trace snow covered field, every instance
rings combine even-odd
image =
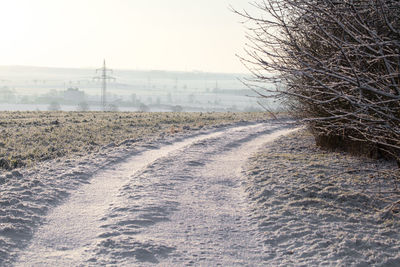
[[[296,132],[296,134],[286,136],[266,146],[248,161],[246,169],[247,176],[246,191],[253,204],[252,217],[257,218],[257,223],[265,244],[264,261],[266,266],[400,266],[400,182],[396,163],[354,157],[341,153],[326,152],[316,148],[311,134],[304,132]],[[393,174],[397,170],[397,177]]]
[[[0,178],[1,189],[0,208],[0,261],[2,266],[153,266],[234,266],[343,265],[400,265],[400,233],[398,219],[387,206],[398,194],[389,193],[384,200],[374,191],[377,187],[381,192],[392,191],[395,180],[379,179],[373,169],[388,170],[394,167],[389,163],[370,161],[363,163],[359,160],[339,154],[324,153],[312,147],[309,137],[299,134],[272,142],[281,135],[294,130],[285,124],[265,123],[241,124],[232,126],[182,133],[134,146],[127,141],[122,147],[106,146],[97,153],[71,160],[56,160],[40,163],[35,167],[12,172]]]

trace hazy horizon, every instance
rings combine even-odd
[[[232,75],[248,76],[252,75],[247,71],[238,72],[216,71],[207,71],[192,69],[194,70],[189,70],[159,69],[129,68],[116,68],[111,66],[107,63],[107,59],[105,59],[106,63],[108,69],[111,69],[115,71],[122,71],[145,72],[160,72],[183,73],[195,73],[216,74],[220,74],[225,75],[223,74]],[[0,64],[0,68],[31,68],[54,69],[59,69],[74,70],[72,69],[81,70],[91,70],[95,71],[103,66],[102,63],[104,59],[98,62],[101,62],[96,66],[80,66],[76,67],[72,66],[56,66],[58,67],[43,65],[34,65],[12,64],[6,65]],[[0,80],[1,78],[1,72],[0,74]]]
[[[114,69],[112,76],[117,79],[107,82],[107,103],[115,109],[123,111],[135,111],[146,105],[150,111],[168,111],[173,109],[177,106],[181,106],[184,111],[245,111],[258,109],[254,94],[237,78],[244,78],[244,75],[228,73],[192,72],[183,72],[152,70],[122,70]],[[100,74],[93,68],[80,68],[24,67],[18,66],[8,67],[0,66],[0,110],[41,110],[54,109],[51,103],[57,103],[57,109],[70,111],[80,109],[79,105],[85,102],[87,108],[97,111],[100,107],[101,81],[92,79]]]

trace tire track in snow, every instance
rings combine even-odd
[[[48,217],[47,223],[38,230],[28,248],[20,257],[17,266],[34,266],[53,265],[69,266],[111,264],[121,265],[163,263],[169,265],[178,264],[182,265],[216,263],[235,265],[251,262],[262,262],[262,247],[257,240],[257,230],[249,220],[245,196],[240,185],[240,165],[261,144],[288,131],[269,124],[258,124],[253,126],[236,127],[225,131],[187,139],[155,150],[149,150],[139,155],[133,156],[125,161],[95,175],[90,182],[72,194],[69,201],[53,210]]]

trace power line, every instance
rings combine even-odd
[[[104,59],[102,68],[96,69],[96,73],[99,73],[97,72],[101,71],[101,75],[93,78],[95,80],[101,80],[102,84],[101,97],[101,104],[103,111],[106,111],[106,106],[107,104],[106,97],[107,81],[110,80],[117,80],[113,77],[108,75],[108,73],[112,73],[114,72],[110,69],[107,69],[106,66],[105,59]]]

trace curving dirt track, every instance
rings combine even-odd
[[[15,266],[150,266],[156,264],[163,266],[186,266],[190,265],[219,266],[264,266],[264,238],[257,226],[257,219],[252,216],[251,207],[248,203],[248,195],[244,192],[242,167],[247,159],[263,144],[294,130],[284,125],[274,125],[267,122],[253,125],[234,127],[224,130],[182,139],[166,145],[148,146],[141,152],[96,171],[86,183],[72,191],[67,201],[55,208],[46,216],[45,221],[36,231],[27,247],[19,254]]]

